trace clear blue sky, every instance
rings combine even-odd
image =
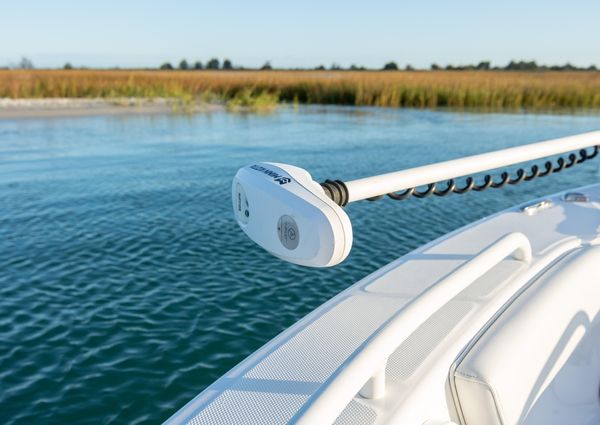
[[[50,0],[13,1],[0,0],[0,66],[18,62],[21,56],[29,57],[39,67],[61,66],[68,61],[77,66],[156,66],[165,61],[176,63],[183,58],[205,62],[212,57],[229,58],[236,64],[257,67],[269,59],[275,67],[311,67],[321,64],[328,66],[335,62],[345,66],[352,64],[380,67],[386,61],[393,60],[402,66],[428,67],[431,63],[448,64],[472,63],[490,59],[493,64],[504,65],[511,59],[536,60],[540,63],[553,64],[569,62],[581,66],[600,65],[600,0],[507,0],[497,1],[475,0],[318,1],[310,0],[294,1],[228,0],[211,2],[186,0],[155,1],[125,0],[82,1]]]

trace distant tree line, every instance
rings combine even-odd
[[[561,65],[554,65],[550,66],[537,64],[536,61],[516,61],[512,60],[505,67],[496,66],[492,67],[490,61],[483,61],[476,65],[461,65],[457,66],[449,65],[443,68],[436,64],[432,64],[430,68],[432,70],[491,70],[514,71],[596,71],[597,67],[594,65],[587,67],[578,67],[568,63]]]
[[[445,70],[454,71],[470,71],[474,70],[483,71],[493,70],[498,71],[596,71],[599,69],[594,65],[587,67],[578,67],[568,63],[564,65],[539,65],[534,61],[516,61],[512,60],[505,66],[492,66],[490,61],[482,61],[475,65],[472,64],[455,66],[450,64],[443,67],[435,63],[430,66],[430,70],[437,71]],[[399,68],[395,62],[388,62],[383,66],[382,70],[398,70]],[[406,65],[405,70],[410,71],[417,70],[410,65]]]
[[[435,71],[487,71],[491,70],[498,71],[598,71],[597,66],[593,65],[586,67],[578,67],[569,63],[562,65],[540,65],[535,61],[516,61],[512,60],[505,66],[492,66],[490,61],[482,61],[477,64],[459,65],[455,65],[449,64],[445,66],[441,66],[436,63],[431,64],[429,69]],[[177,69],[182,70],[238,70],[251,69],[240,66],[235,66],[230,59],[225,59],[221,62],[218,58],[212,58],[205,63],[200,61],[190,62],[183,58],[175,68],[170,62],[166,62],[160,65],[159,69],[164,70],[173,70]],[[346,70],[355,71],[362,71],[373,70],[366,67],[353,64],[347,68],[343,68],[339,63],[334,63],[327,69],[323,64],[311,69],[316,70],[325,70],[342,71]],[[23,56],[17,64],[4,67],[2,69],[35,69],[33,61]],[[395,61],[391,61],[384,64],[381,70],[390,71],[402,70]],[[262,70],[269,70],[273,69],[270,61],[266,61],[259,69]],[[71,70],[76,68],[68,61],[62,68],[66,70]],[[415,68],[409,64],[402,68],[406,71],[423,70]],[[297,70],[307,70],[307,68],[292,68]],[[278,68],[283,70],[291,68]],[[81,66],[80,69],[86,69]]]
[[[241,70],[246,68],[239,66],[234,66],[230,59],[224,59],[222,64],[218,58],[212,58],[204,64],[200,61],[196,61],[192,64],[185,59],[181,60],[176,68],[169,62],[162,63],[159,69],[164,70],[172,70],[176,69],[183,70],[231,70],[236,69]],[[268,60],[260,69],[263,70],[268,70],[273,68]]]
[[[454,65],[450,64],[443,66],[433,63],[429,69],[435,71],[467,71],[471,70],[486,71],[490,70],[501,71],[596,71],[599,69],[594,65],[587,67],[578,67],[568,63],[564,65],[539,65],[534,61],[516,61],[512,60],[505,66],[492,66],[490,61],[482,61],[477,64],[459,65]],[[249,69],[242,66],[234,66],[229,59],[225,59],[222,63],[216,58],[212,58],[205,65],[201,62],[197,61],[193,65],[188,63],[185,59],[181,60],[177,68],[181,70],[200,70],[204,69],[213,70],[229,70],[236,69],[240,70]],[[366,67],[353,64],[346,69],[337,63],[334,63],[328,68],[323,65],[311,68],[315,70],[326,70],[341,71],[345,70],[356,71],[361,71],[374,70]],[[384,64],[381,70],[389,71],[402,70],[396,62],[391,61]],[[176,69],[171,63],[168,62],[161,64],[160,69],[165,70],[172,70]],[[262,70],[271,70],[273,68],[269,60],[263,66],[258,69]],[[424,70],[414,67],[409,64],[402,69],[408,71]],[[278,68],[282,70],[307,70],[307,68]]]

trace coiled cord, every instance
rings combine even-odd
[[[427,189],[420,191],[415,187],[404,190],[404,191],[386,194],[389,198],[396,200],[405,200],[412,197],[423,198],[433,195],[442,197],[453,193],[460,194],[464,194],[473,190],[479,192],[483,191],[489,188],[501,188],[507,185],[515,185],[525,181],[529,181],[568,169],[575,165],[580,164],[597,156],[600,150],[600,145],[593,147],[591,154],[585,149],[579,150],[578,155],[574,153],[569,154],[567,158],[561,157],[558,158],[555,166],[552,161],[546,161],[542,169],[537,165],[532,165],[528,173],[524,168],[517,169],[515,177],[511,177],[509,173],[505,171],[500,174],[500,180],[496,182],[490,174],[485,175],[481,184],[476,184],[474,177],[467,177],[464,186],[459,187],[454,179],[451,179],[446,182],[446,188],[438,188],[439,183],[431,183],[427,185]],[[383,195],[367,199],[373,201],[383,198]]]

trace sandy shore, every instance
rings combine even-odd
[[[30,118],[84,116],[103,115],[133,115],[211,112],[220,111],[225,109],[223,105],[213,104],[199,104],[182,106],[177,100],[161,98],[153,99],[127,98],[105,99],[54,98],[38,99],[18,99],[0,98],[0,118]]]

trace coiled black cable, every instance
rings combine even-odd
[[[441,189],[437,186],[441,183],[430,183],[425,190],[419,191],[416,187],[410,188],[400,192],[390,193],[386,195],[395,200],[405,200],[412,197],[423,198],[433,195],[442,197],[453,193],[460,194],[464,194],[472,190],[478,192],[483,191],[489,188],[501,188],[507,185],[515,185],[525,181],[530,181],[537,178],[560,172],[575,165],[580,164],[597,156],[600,150],[600,145],[593,147],[591,153],[584,149],[579,150],[578,155],[574,153],[569,154],[567,158],[561,157],[558,158],[555,166],[552,161],[546,161],[542,169],[537,165],[532,165],[528,173],[524,168],[519,168],[516,172],[515,177],[511,177],[509,173],[505,171],[500,174],[500,180],[496,182],[490,174],[485,175],[481,184],[476,184],[474,177],[467,177],[464,185],[459,187],[454,179],[446,180],[446,187]],[[367,199],[373,201],[383,198],[383,195]]]

